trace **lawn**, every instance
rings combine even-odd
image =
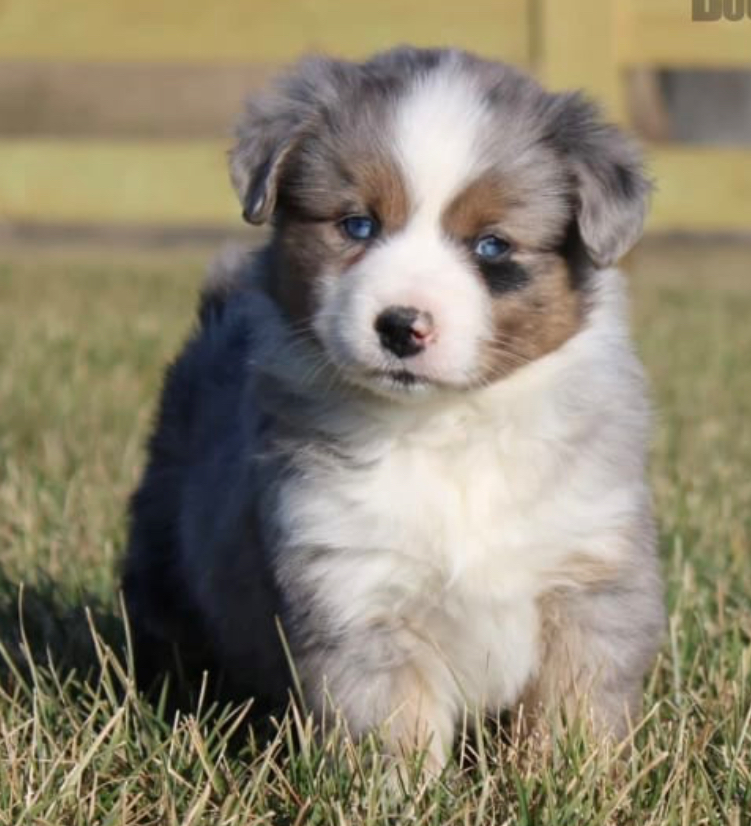
[[[189,330],[197,283],[210,250],[52,249],[11,248],[0,253],[0,818],[1,826],[125,824],[460,824],[751,824],[751,244],[649,243],[632,258],[635,332],[650,376],[657,411],[652,470],[671,620],[661,655],[645,687],[645,718],[630,752],[614,757],[594,748],[574,732],[543,758],[519,743],[500,744],[491,727],[463,750],[472,757],[450,767],[440,782],[413,785],[399,800],[383,793],[383,767],[367,744],[355,748],[335,733],[324,745],[313,740],[303,718],[289,715],[270,739],[254,741],[245,728],[242,708],[213,712],[204,705],[178,718],[137,698],[129,675],[126,637],[119,609],[117,568],[125,537],[124,508],[144,457],[142,449],[164,364]]]

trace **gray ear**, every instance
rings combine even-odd
[[[286,161],[303,137],[315,129],[326,106],[336,99],[338,85],[347,72],[348,64],[324,58],[309,58],[302,61],[288,74],[279,79],[273,88],[247,101],[245,112],[237,127],[235,144],[230,153],[230,178],[243,207],[243,218],[250,223],[261,224],[272,218],[276,204],[279,181]]]
[[[258,225],[267,222],[272,215],[276,204],[278,181],[284,161],[297,143],[297,131],[294,124],[289,124],[287,129],[282,128],[287,119],[280,117],[278,121],[266,123],[259,128],[258,122],[248,130],[241,129],[241,134],[230,155],[230,176],[243,208],[242,216],[246,222]]]
[[[593,262],[599,267],[611,266],[634,245],[641,235],[648,206],[648,197],[652,187],[644,171],[642,156],[636,143],[618,128],[603,121],[596,106],[578,93],[556,95],[553,111],[552,139],[569,161],[573,174],[579,233]]]
[[[230,153],[230,177],[243,208],[243,218],[251,224],[261,224],[269,220],[273,213],[276,203],[278,181],[285,160],[301,137],[308,112],[305,107],[295,100],[283,86],[276,90],[251,99],[247,102],[245,112],[238,125],[236,133],[236,142]]]

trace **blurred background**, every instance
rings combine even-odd
[[[130,238],[135,239],[204,238],[244,231],[225,170],[225,152],[244,96],[283,64],[315,50],[356,58],[400,43],[459,46],[530,69],[552,88],[584,88],[599,99],[611,116],[635,129],[648,144],[651,170],[659,183],[649,226],[651,232],[748,234],[751,222],[751,19],[694,22],[691,0],[468,0],[454,3],[425,0],[380,0],[376,4],[327,0],[0,0],[0,239]]]
[[[226,154],[242,99],[280,66],[314,50],[353,58],[402,43],[459,46],[527,68],[553,89],[584,88],[599,100],[610,115],[642,136],[657,185],[646,236],[627,260],[635,345],[646,366],[656,411],[650,467],[670,615],[669,636],[648,686],[643,755],[636,754],[612,792],[589,755],[555,750],[555,761],[535,779],[538,758],[508,763],[493,754],[477,762],[500,767],[490,783],[482,782],[477,811],[457,811],[450,822],[509,822],[750,823],[751,555],[751,19],[692,22],[693,0],[152,0],[0,0],[0,709],[4,750],[14,758],[0,785],[0,823],[98,823],[289,822],[361,822],[338,802],[329,821],[311,789],[325,799],[347,776],[309,787],[308,756],[288,777],[263,756],[244,767],[224,756],[224,736],[203,735],[188,721],[184,739],[169,739],[173,727],[119,701],[119,672],[90,635],[94,626],[115,653],[126,648],[118,594],[128,498],[139,477],[164,368],[189,334],[202,274],[225,240],[256,243],[261,235],[244,224],[226,171]],[[453,780],[437,798],[425,797],[425,821],[442,817]],[[520,801],[517,816],[492,817],[497,795]],[[290,809],[287,790],[314,808]],[[751,0],[722,2],[744,12]]]

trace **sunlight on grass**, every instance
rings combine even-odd
[[[438,782],[408,781],[405,795],[394,797],[387,767],[373,743],[353,745],[336,719],[325,738],[316,738],[303,715],[292,713],[256,741],[246,727],[247,708],[214,709],[200,704],[192,715],[170,715],[162,704],[147,705],[134,692],[117,588],[126,499],[137,478],[162,370],[191,326],[195,291],[209,251],[95,252],[8,254],[0,262],[0,825],[49,824],[379,824],[742,824],[751,822],[751,269],[750,246],[718,246],[652,244],[634,257],[634,322],[640,351],[649,369],[657,411],[652,470],[670,610],[670,628],[659,660],[646,685],[645,719],[634,734],[635,747],[618,758],[594,747],[576,731],[541,755],[529,743],[503,742],[493,725],[459,744],[455,760]]]

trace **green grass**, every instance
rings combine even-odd
[[[117,565],[124,541],[124,507],[143,458],[142,448],[164,364],[187,332],[199,275],[208,252],[6,252],[0,260],[0,805],[1,826],[52,824],[315,824],[413,823],[424,824],[751,824],[751,266],[750,247],[683,244],[652,245],[634,258],[634,321],[638,342],[649,371],[658,412],[652,466],[671,625],[661,656],[645,687],[645,719],[630,753],[614,761],[573,733],[542,758],[524,744],[500,745],[490,729],[473,745],[474,759],[450,766],[441,782],[413,785],[402,799],[384,794],[383,767],[367,745],[354,747],[336,730],[323,745],[312,738],[304,720],[289,716],[270,741],[253,742],[244,725],[242,708],[211,715],[206,707],[176,719],[138,699],[128,676],[126,646],[117,593]]]

